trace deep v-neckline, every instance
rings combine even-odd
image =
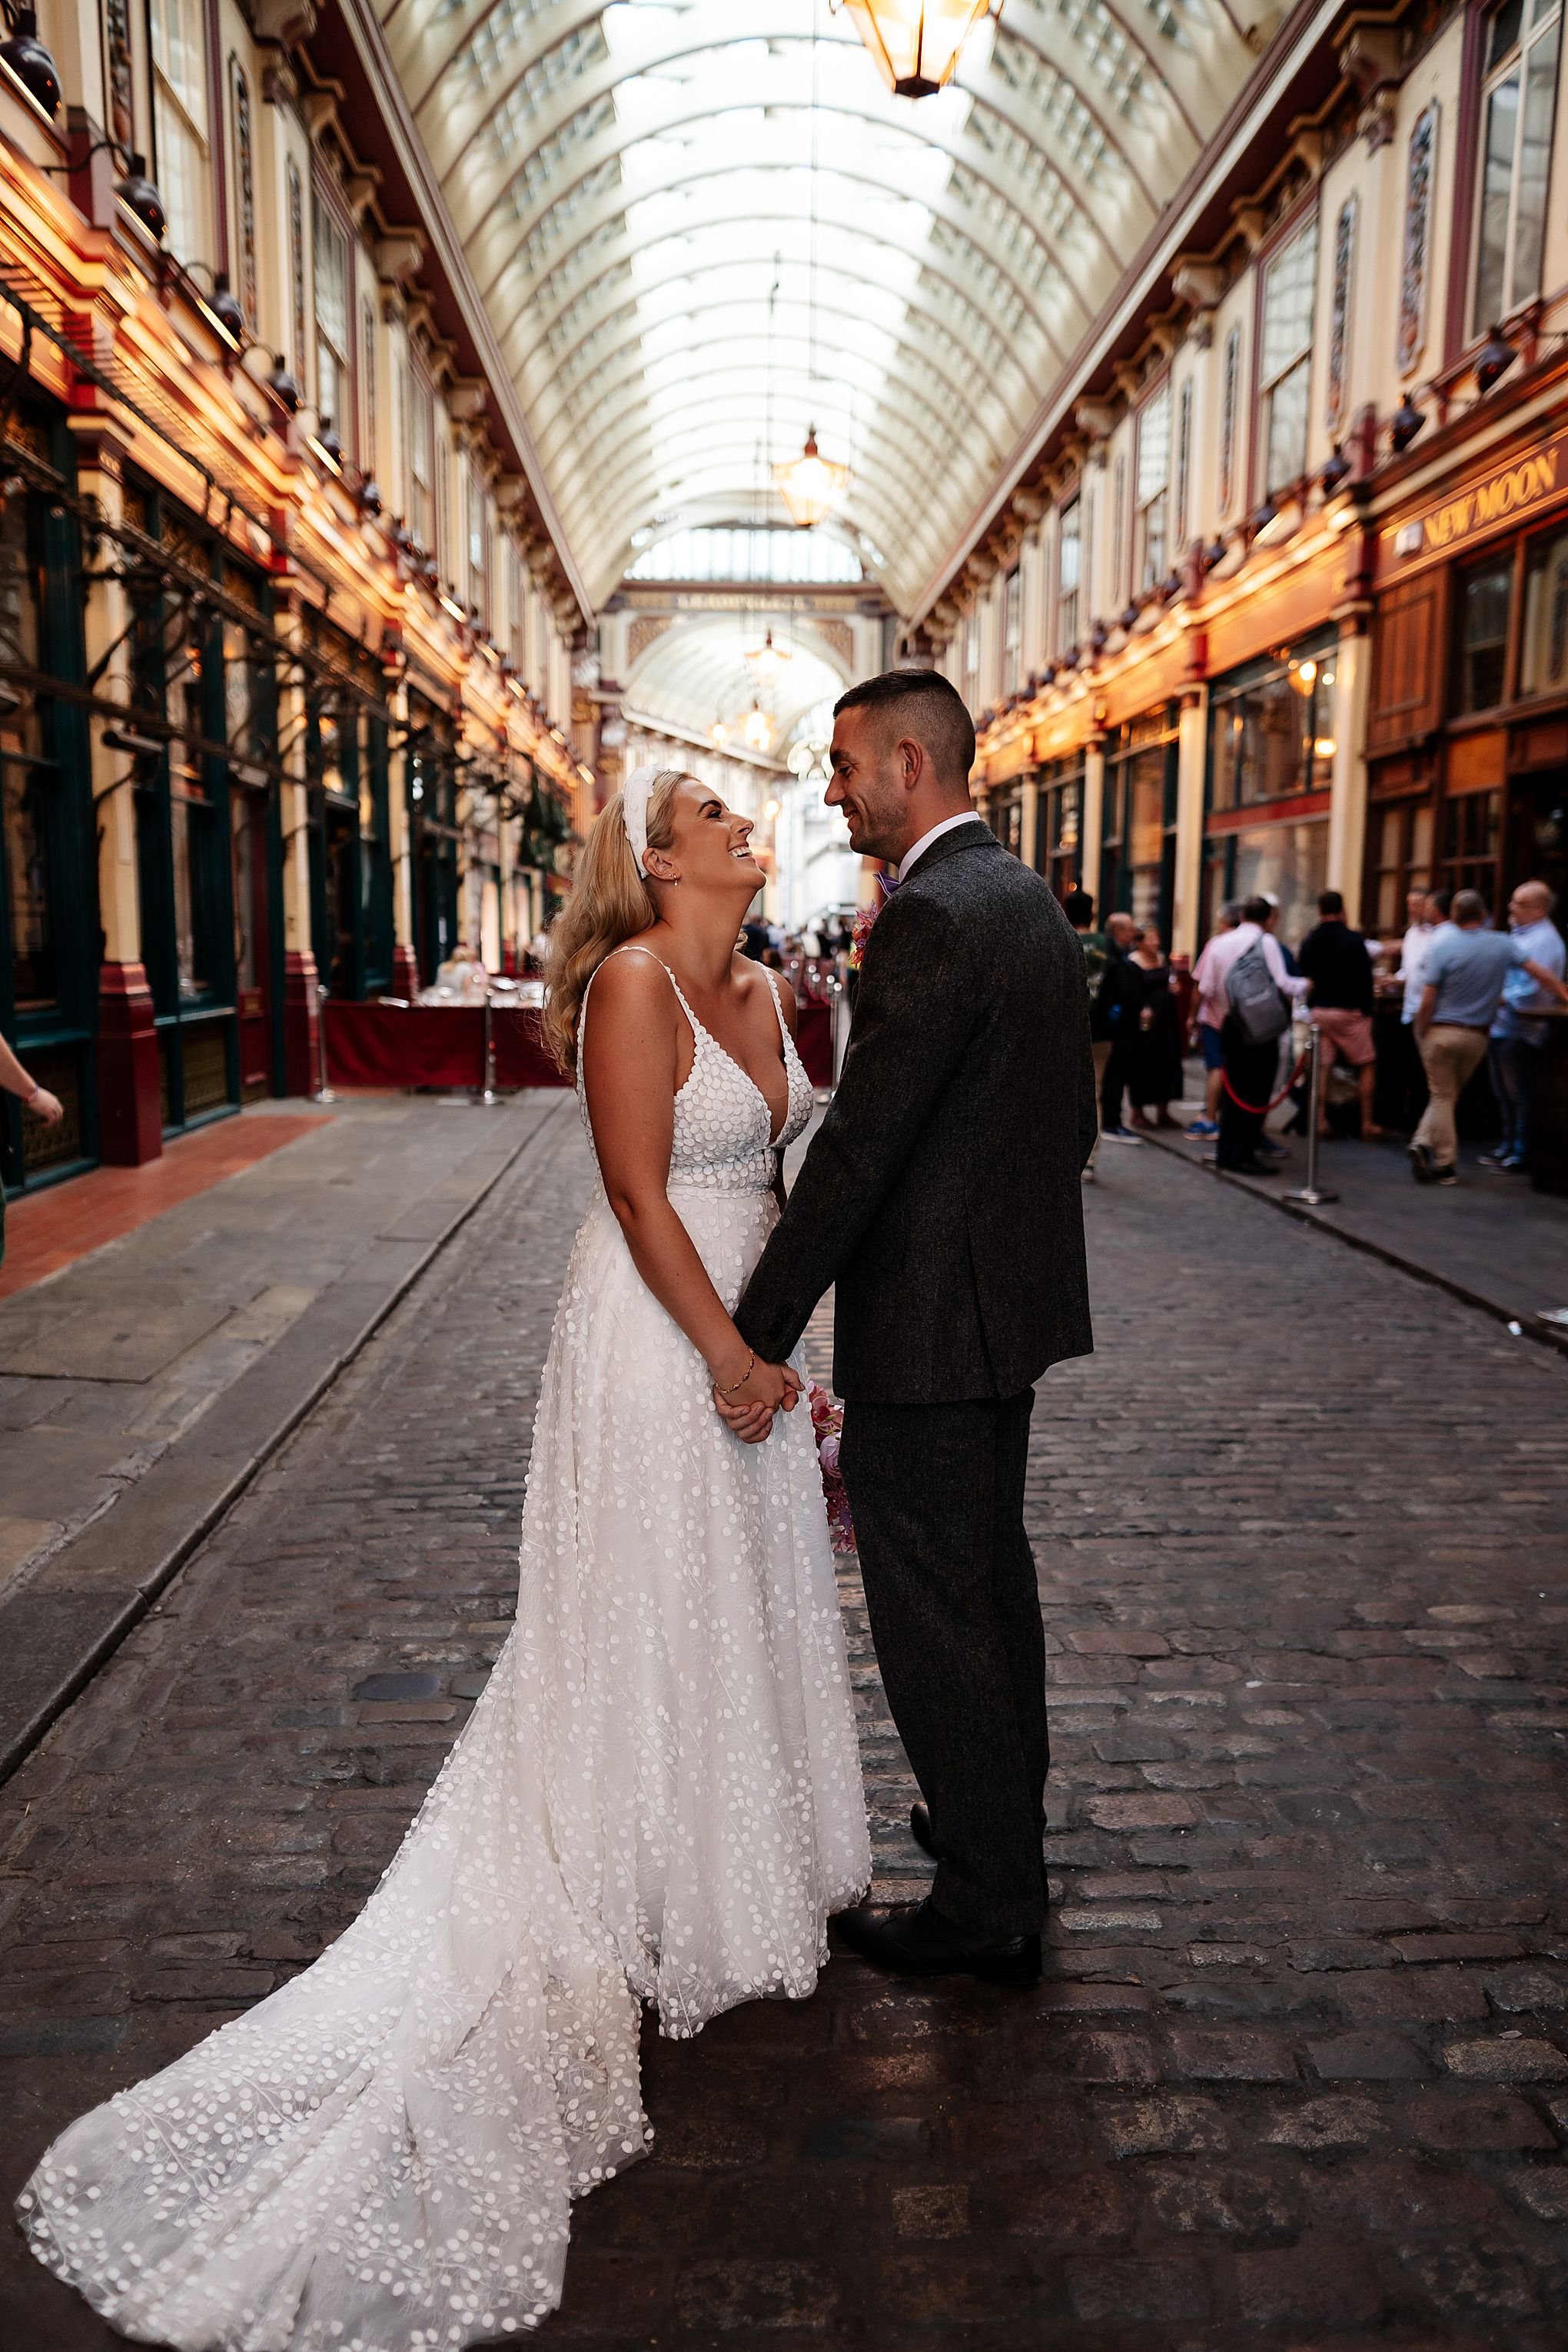
[[[769,1149],[776,1149],[789,1123],[792,1106],[788,1051],[792,1042],[773,982],[768,981],[781,1041],[781,1068],[785,1079],[785,1101],[782,1118],[775,1135],[772,1106],[763,1088],[745,1065],[721,1042],[695,1013],[671,967],[650,948],[630,947],[616,951],[641,953],[660,963],[671,982],[679,1004],[696,1037],[700,1035],[739,1073],[762,1103],[767,1121]],[[676,1092],[674,1099],[679,1101],[697,1077],[696,1051],[691,1070]]]

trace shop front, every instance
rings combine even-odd
[[[459,833],[458,822],[458,770],[454,723],[447,710],[419,690],[411,688],[405,774],[411,852],[414,940],[421,985],[432,985],[437,967],[454,952],[459,932]]]
[[[1047,878],[1059,901],[1081,883],[1082,827],[1086,782],[1084,752],[1081,748],[1067,756],[1043,763],[1037,772],[1037,801],[1036,843],[1036,868]]]
[[[1106,740],[1099,899],[1101,912],[1128,911],[1139,925],[1152,925],[1168,945],[1173,900],[1178,765],[1179,704],[1172,700],[1117,727]]]
[[[1540,878],[1555,893],[1560,924],[1568,895],[1568,433],[1463,471],[1415,511],[1391,517],[1378,533],[1376,614],[1368,742],[1370,798],[1364,919],[1387,936],[1402,928],[1407,890],[1476,888],[1498,922],[1517,883]]]
[[[1338,632],[1329,626],[1216,677],[1210,685],[1208,767],[1203,851],[1203,932],[1212,934],[1219,907],[1227,900],[1264,895],[1279,903],[1279,936],[1293,948],[1317,920],[1316,898],[1327,881],[1336,699]]]
[[[393,884],[390,851],[388,729],[378,664],[357,642],[319,620],[310,622],[306,635],[311,674],[306,694],[306,771],[312,940],[320,982],[332,999],[357,999],[389,990],[392,979],[394,935]]]
[[[12,480],[0,501],[0,1025],[35,1078],[60,1098],[66,1116],[56,1129],[25,1114],[13,1097],[0,1092],[0,1176],[9,1191],[42,1182],[92,1163],[99,1152],[95,1053],[98,924],[87,719],[79,708],[47,690],[51,681],[81,685],[85,673],[79,588],[80,555],[75,523],[44,490]],[[71,460],[59,418],[30,404],[5,421],[8,439],[68,475]]]

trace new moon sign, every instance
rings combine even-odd
[[[1449,554],[1494,529],[1524,517],[1568,494],[1568,434],[1563,434],[1529,455],[1517,457],[1436,502],[1424,511],[1386,528],[1380,536],[1381,572],[1402,571],[1412,560]]]

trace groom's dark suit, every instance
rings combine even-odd
[[[1022,1523],[1031,1385],[1051,1363],[1091,1349],[1079,1178],[1097,1130],[1082,950],[1049,889],[974,822],[939,836],[881,911],[866,949],[851,1037],[839,1087],[735,1316],[745,1342],[772,1362],[789,1354],[820,1297],[836,1284],[835,1385],[847,1406],[841,1465],[856,1523],[870,1623],[890,1707],[928,1804],[940,1860],[932,1902],[954,1927],[989,1940],[1037,1931],[1043,1914],[1040,1843],[1047,1759],[1043,1638],[1034,1562]]]

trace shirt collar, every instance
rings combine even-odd
[[[972,810],[960,813],[942,821],[921,836],[905,855],[899,866],[897,879],[901,885],[926,850],[939,838],[960,825],[984,822],[977,812]]]

